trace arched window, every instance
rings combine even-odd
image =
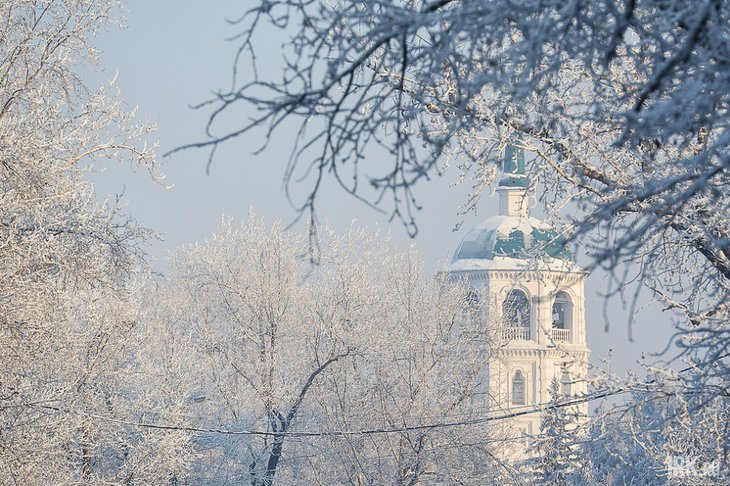
[[[530,305],[526,294],[520,290],[511,290],[503,304],[503,317],[507,326],[512,327],[519,327],[530,328]]]
[[[566,292],[560,291],[556,295],[552,310],[552,327],[558,329],[570,329],[572,322],[572,302],[569,295]]]
[[[479,293],[475,289],[471,288],[466,291],[464,295],[463,306],[463,315],[467,320],[471,320],[478,319],[482,316],[482,307],[480,304],[481,299]]]
[[[523,375],[521,371],[517,370],[514,375],[512,381],[512,405],[525,405],[526,401],[525,390],[525,380]]]
[[[467,308],[474,308],[478,306],[480,302],[480,297],[476,290],[469,288],[465,294],[464,299],[464,303]]]

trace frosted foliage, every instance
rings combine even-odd
[[[412,234],[416,232],[414,185],[453,167],[473,189],[465,207],[474,208],[483,189],[495,181],[495,162],[500,160],[508,141],[521,138],[529,157],[528,168],[550,219],[561,219],[560,210],[569,204],[573,214],[565,236],[584,245],[592,269],[601,265],[611,273],[609,294],[628,292],[625,300],[636,302],[630,284],[637,282],[679,315],[680,341],[706,385],[718,380],[727,388],[729,373],[726,350],[730,342],[730,223],[728,99],[730,76],[728,67],[730,3],[716,0],[638,2],[613,0],[594,1],[380,0],[325,2],[290,0],[255,1],[239,19],[240,41],[233,86],[203,105],[213,109],[207,138],[188,147],[213,148],[252,129],[273,135],[286,118],[301,122],[286,180],[312,183],[309,197],[300,201],[302,211],[314,214],[318,189],[328,181],[390,210]],[[262,42],[269,43],[277,32],[285,40],[281,76],[258,74],[256,54]],[[255,116],[229,131],[222,121],[241,107],[258,109]],[[636,264],[626,271],[625,261]]]
[[[80,82],[78,73],[96,58],[88,42],[99,29],[110,23],[114,2],[65,1],[22,1],[0,2],[0,252],[0,482],[4,484],[108,484],[116,482],[147,484],[167,480],[179,459],[170,457],[185,448],[185,438],[171,432],[164,440],[147,441],[145,434],[115,422],[101,422],[95,417],[130,418],[143,412],[166,414],[159,400],[143,400],[142,371],[134,367],[134,357],[141,351],[137,299],[143,256],[140,247],[148,233],[121,217],[113,204],[98,204],[84,173],[104,159],[139,163],[153,170],[154,155],[141,138],[150,128],[131,124],[132,114],[122,111],[111,85],[92,91]]]
[[[562,405],[560,389],[560,383],[554,377],[549,387],[550,401],[542,419],[540,433],[531,446],[531,450],[534,455],[534,484],[549,486],[559,486],[573,483],[572,475],[578,461],[577,447],[580,437],[580,430],[576,430],[576,419],[574,411]]]
[[[204,243],[177,251],[169,290],[178,306],[168,324],[169,333],[191,332],[193,366],[187,372],[198,378],[196,393],[205,398],[190,408],[200,427],[269,431],[269,436],[243,436],[200,434],[194,441],[198,457],[191,473],[194,481],[209,484],[244,482],[251,484],[380,484],[430,482],[477,484],[503,474],[488,454],[492,437],[488,428],[460,426],[389,433],[298,437],[287,434],[327,431],[358,431],[416,426],[484,416],[488,402],[483,371],[490,339],[481,312],[467,308],[465,288],[444,289],[443,282],[423,277],[420,258],[413,249],[403,254],[386,249],[377,236],[354,231],[340,238],[324,229],[320,266],[312,267],[305,258],[308,238],[284,231],[278,226],[268,229],[253,214],[241,228],[225,220],[220,230]]]
[[[726,432],[729,416],[726,400],[707,392],[683,392],[675,389],[673,394],[662,395],[649,392],[635,392],[624,404],[609,412],[603,409],[600,418],[591,423],[589,439],[582,442],[577,469],[572,478],[574,484],[589,485],[659,484],[674,486],[711,486],[728,484],[730,473],[727,467],[728,459]]]

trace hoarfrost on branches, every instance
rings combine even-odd
[[[139,385],[143,373],[132,361],[143,349],[137,304],[146,266],[142,245],[150,233],[121,215],[114,200],[99,204],[84,173],[106,159],[141,165],[154,173],[154,149],[143,140],[152,128],[132,122],[133,114],[123,110],[112,84],[93,91],[83,84],[79,75],[97,56],[90,42],[95,33],[113,21],[114,2],[24,0],[0,3],[0,293],[0,481],[4,484],[96,484],[114,482],[154,483],[168,480],[183,461],[166,455],[171,451],[183,451],[188,442],[185,435],[176,433],[149,435],[116,422],[97,423],[95,417],[126,418],[146,413],[166,414],[172,411]]]

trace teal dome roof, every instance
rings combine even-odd
[[[569,261],[573,261],[573,257],[566,247],[565,240],[556,229],[533,217],[522,217],[498,215],[490,217],[472,229],[462,241],[454,254],[452,261],[476,259],[481,260],[493,260],[502,258],[521,259],[528,259],[536,257],[546,257]]]

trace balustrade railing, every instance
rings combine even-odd
[[[554,342],[570,342],[570,329],[552,328],[551,331],[551,337]]]
[[[526,327],[509,327],[502,330],[503,339],[509,341],[513,340],[524,341],[530,340],[530,328]]]
[[[519,327],[507,327],[502,330],[502,339],[505,341],[529,341],[531,338],[530,328],[524,327]],[[552,328],[550,330],[550,339],[554,342],[571,342],[571,334],[570,329]]]

